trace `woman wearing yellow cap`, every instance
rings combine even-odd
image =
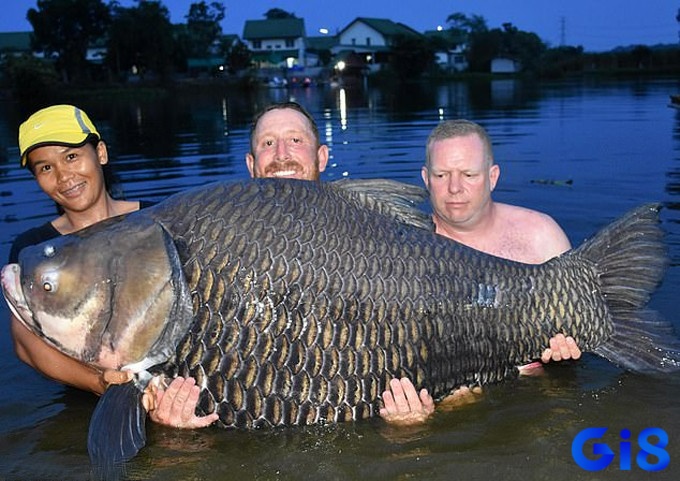
[[[17,262],[19,253],[24,247],[37,244],[58,236],[71,233],[108,218],[138,210],[144,206],[137,202],[118,200],[111,197],[106,188],[103,167],[108,161],[107,146],[84,111],[72,105],[56,105],[35,112],[19,128],[19,144],[22,166],[26,166],[33,174],[42,190],[60,207],[61,215],[51,221],[20,234],[11,247],[9,263]],[[114,371],[101,372],[64,355],[48,345],[22,325],[19,320],[11,316],[11,328],[16,353],[20,359],[48,377],[71,386],[101,394],[109,384],[129,381],[129,373]],[[177,378],[164,392],[159,391],[145,399],[152,420],[177,427],[206,427],[217,419],[217,414],[198,418],[194,412],[198,399],[199,390],[193,379]]]

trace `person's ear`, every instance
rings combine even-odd
[[[104,141],[99,141],[97,144],[96,148],[95,148],[98,160],[100,164],[100,165],[104,165],[108,163],[109,158],[108,157],[108,151],[106,145]]]
[[[317,150],[318,166],[319,172],[323,172],[326,168],[329,157],[329,150],[327,145],[320,145]]]
[[[421,171],[421,176],[426,188],[429,190],[429,172],[427,166],[422,166]]]
[[[490,167],[489,171],[489,175],[490,191],[494,190],[498,181],[500,174],[500,169],[499,165],[495,164],[494,164]]]
[[[254,176],[254,164],[255,160],[253,155],[249,152],[250,153],[246,153],[245,157],[246,165],[252,179]]]

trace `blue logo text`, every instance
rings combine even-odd
[[[609,428],[601,427],[585,428],[576,435],[572,443],[572,457],[581,468],[590,471],[601,471],[611,464],[616,455],[615,451],[604,442],[593,442],[592,450],[588,457],[584,451],[585,444],[591,440],[600,440]],[[668,435],[664,430],[656,427],[650,427],[641,431],[637,438],[637,445],[639,449],[634,459],[638,467],[646,471],[660,471],[666,468],[670,461],[670,456],[665,449],[668,444]],[[618,444],[619,470],[631,470],[632,462],[631,431],[623,428],[620,433],[621,440]]]

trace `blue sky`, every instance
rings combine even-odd
[[[223,0],[226,10],[226,18],[223,23],[224,33],[242,34],[244,20],[264,18],[263,14],[271,8],[279,8],[291,12],[304,19],[308,35],[317,35],[320,28],[328,28],[332,33],[341,29],[358,16],[382,18],[389,18],[421,31],[444,25],[449,14],[459,12],[484,16],[490,28],[500,27],[504,22],[510,22],[520,29],[536,33],[553,47],[561,44],[563,38],[568,45],[581,45],[590,51],[606,50],[622,45],[640,44],[677,43],[679,26],[675,18],[680,2],[673,0],[394,0]],[[0,31],[14,31],[31,30],[25,11],[36,6],[37,0],[4,0],[0,20]],[[170,9],[173,23],[183,22],[193,0],[163,0],[164,4]],[[124,6],[134,5],[134,0],[118,0]]]

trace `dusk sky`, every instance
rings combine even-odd
[[[678,43],[679,25],[675,18],[680,4],[677,0],[397,0],[224,0],[226,18],[223,22],[224,33],[242,34],[245,20],[264,18],[263,14],[271,8],[280,8],[304,19],[308,37],[318,35],[319,28],[327,28],[332,34],[345,27],[356,17],[388,18],[405,24],[421,32],[445,24],[447,16],[457,12],[485,17],[490,28],[498,27],[509,21],[519,29],[535,33],[551,46],[558,46],[563,42],[568,45],[580,45],[589,51],[598,51],[635,44]],[[32,30],[26,18],[27,9],[36,7],[37,0],[4,0],[0,21],[0,32]],[[192,0],[163,0],[163,4],[170,10],[172,23],[184,22]],[[133,6],[134,0],[119,0],[123,6]]]

